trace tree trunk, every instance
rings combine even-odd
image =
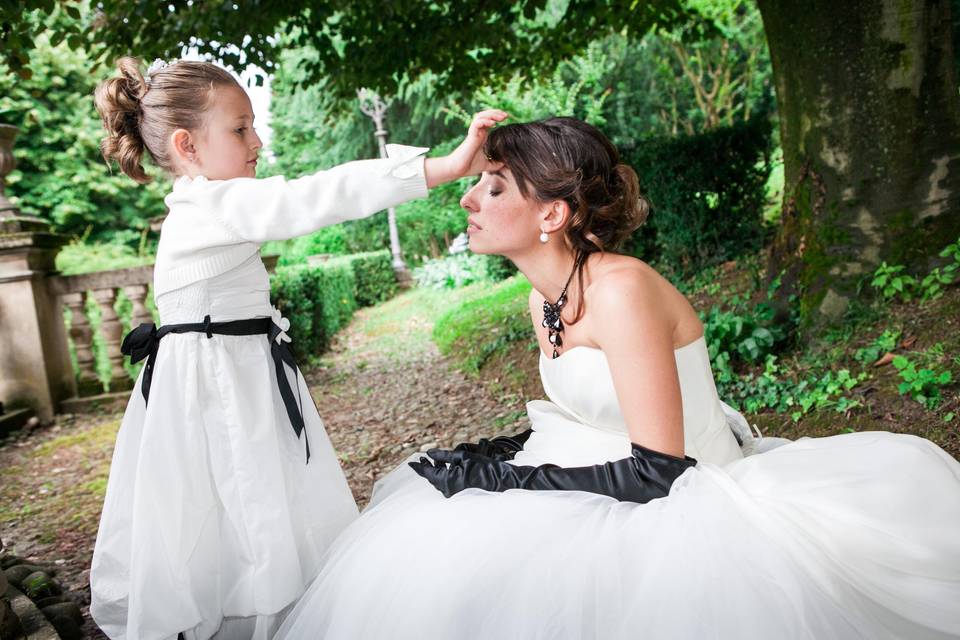
[[[794,293],[799,297],[801,328],[810,332],[842,317],[857,294],[857,287],[883,260],[918,270],[928,269],[937,250],[960,236],[960,101],[958,97],[949,0],[758,0],[768,41],[775,80],[785,166],[785,183],[782,222],[771,252],[770,276],[782,275],[781,302]]]

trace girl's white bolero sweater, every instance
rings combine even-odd
[[[154,296],[227,272],[242,263],[259,250],[261,243],[304,235],[328,225],[364,217],[402,202],[427,195],[423,154],[429,149],[391,144],[387,146],[388,158],[354,161],[293,180],[278,176],[264,179],[240,178],[227,180],[181,177],[176,180],[172,192],[164,198],[169,211],[162,227],[154,273]]]

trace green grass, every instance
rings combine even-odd
[[[119,419],[107,419],[51,439],[25,452],[17,464],[4,464],[0,470],[0,524],[22,521],[29,518],[32,529],[43,543],[54,543],[60,532],[69,530],[82,531],[92,536],[96,531],[105,494],[112,452],[119,424]]]
[[[460,289],[444,290],[418,287],[408,290],[377,306],[361,310],[356,314],[351,329],[360,332],[368,338],[364,346],[364,352],[355,354],[358,361],[363,362],[366,353],[374,353],[400,359],[432,350],[431,333],[437,320],[451,309],[485,295],[490,288],[490,283],[477,283]]]
[[[528,301],[531,285],[523,276],[515,276],[495,285],[484,287],[482,294],[460,302],[444,313],[436,322],[433,333],[433,338],[442,354],[454,356],[462,369],[471,373],[477,373],[491,357],[517,347],[518,343],[528,345],[536,340],[529,321]]]

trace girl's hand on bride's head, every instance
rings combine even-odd
[[[463,141],[452,153],[442,158],[430,158],[426,160],[425,170],[428,187],[467,176],[477,175],[495,165],[484,156],[483,148],[491,128],[508,117],[506,112],[496,109],[490,109],[475,114]]]

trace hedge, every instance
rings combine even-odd
[[[681,275],[688,275],[701,269],[758,250],[764,239],[763,213],[766,197],[766,184],[771,168],[771,130],[769,116],[763,113],[747,122],[701,134],[645,141],[632,149],[622,150],[623,160],[635,169],[640,179],[641,191],[652,203],[649,221],[626,245],[626,252],[647,260],[654,260]]]
[[[289,333],[292,339],[292,348],[296,357],[301,361],[325,351],[338,330],[347,324],[358,307],[372,305],[387,299],[396,292],[396,284],[389,251],[377,251],[338,257],[317,266],[303,264],[278,267],[271,279],[271,292],[274,303],[291,324]]]
[[[345,264],[349,265],[353,272],[355,280],[355,298],[359,307],[371,306],[384,301],[393,296],[397,290],[396,278],[392,265],[392,255],[388,249],[370,252],[358,253],[331,259],[329,263],[333,265]]]
[[[325,265],[321,267],[299,266],[278,267],[271,280],[271,290],[274,303],[291,323],[289,333],[292,339],[292,348],[296,357],[302,360],[326,350],[336,332],[349,321],[357,306],[354,294],[355,280],[352,269],[347,265]]]

